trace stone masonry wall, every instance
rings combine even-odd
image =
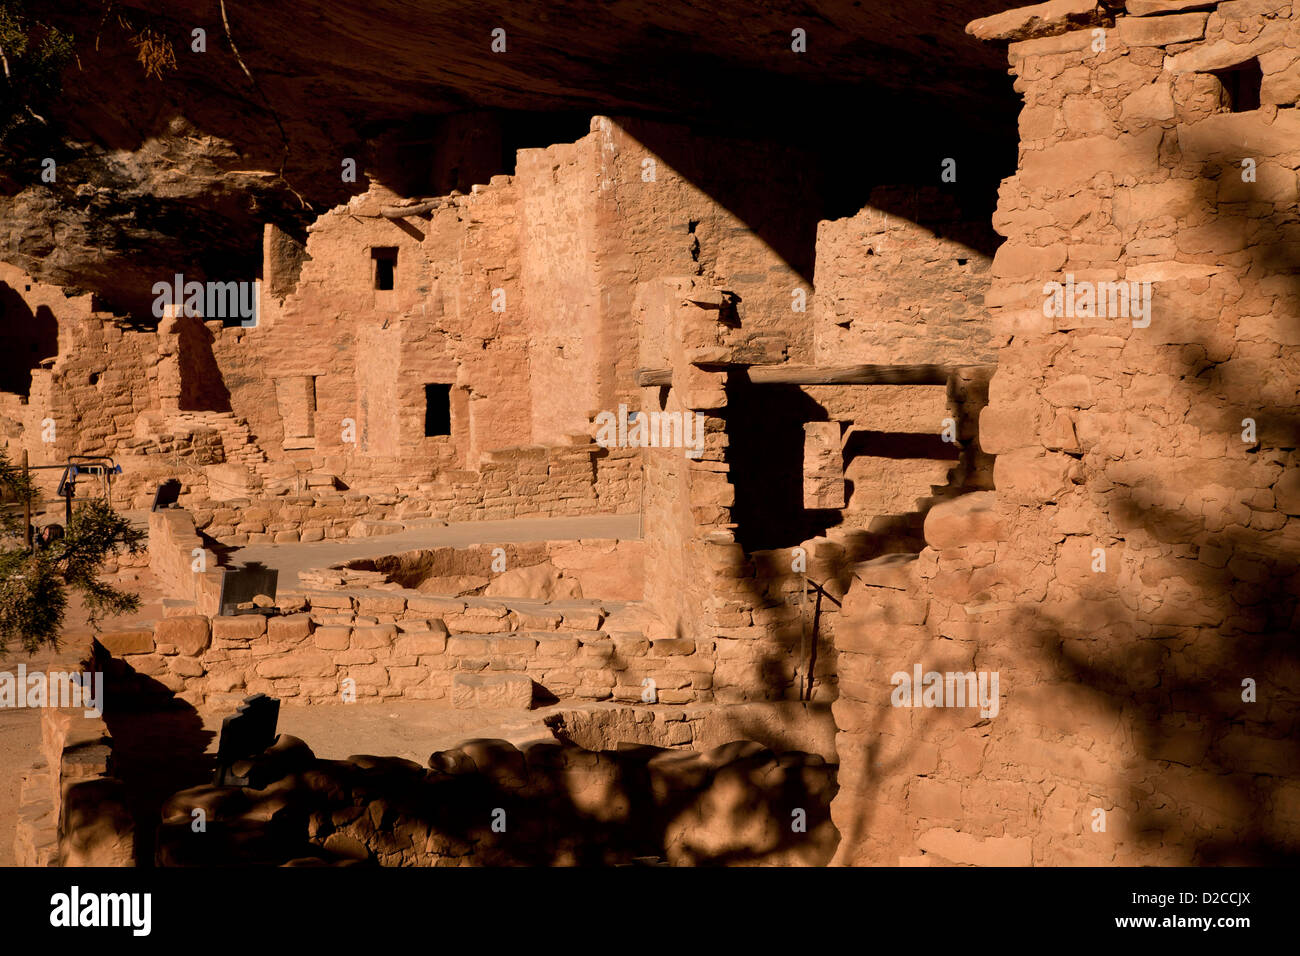
[[[494,452],[481,473],[450,473],[446,485],[434,485],[410,494],[376,492],[368,493],[302,489],[306,493],[212,499],[189,489],[180,500],[195,516],[198,529],[231,546],[274,542],[311,541],[382,533],[384,522],[392,532],[400,529],[402,521],[424,519],[452,521],[631,513],[639,503],[639,451],[614,449],[607,452],[586,446],[550,449],[535,447]]]
[[[18,866],[134,866],[134,822],[128,809],[126,787],[114,774],[112,737],[102,716],[81,707],[59,707],[53,699],[40,709],[40,754],[31,768],[20,774],[18,815],[14,836],[14,857]],[[72,637],[69,657],[80,662],[71,672],[95,671],[93,645],[89,635]]]
[[[714,141],[670,125],[596,117],[578,142],[521,151],[516,172],[440,198],[427,213],[394,220],[382,210],[408,200],[377,184],[311,224],[304,243],[272,229],[266,241],[265,281],[254,328],[164,313],[155,331],[91,311],[92,302],[56,301],[49,307],[61,341],[52,369],[36,369],[27,405],[13,392],[0,399],[7,438],[41,456],[102,452],[122,458],[121,493],[136,508],[146,504],[159,479],[174,476],[196,491],[230,499],[284,491],[311,475],[362,492],[413,494],[432,485],[460,503],[476,482],[486,486],[483,510],[499,516],[588,512],[556,502],[590,495],[592,476],[578,450],[593,414],[638,396],[631,377],[640,343],[634,289],[657,276],[690,274],[733,290],[754,332],[767,331],[766,351],[807,355],[811,329],[776,310],[800,281],[797,268],[770,247],[782,223],[811,199],[810,184],[794,154],[749,143],[755,170],[786,169],[782,194],[757,202],[754,183],[716,180]],[[425,386],[449,388],[450,434],[426,434]],[[494,474],[516,448],[528,459],[546,449],[556,458],[543,483],[532,467]],[[4,280],[33,311],[59,290],[37,289],[10,269]],[[625,501],[639,495],[611,486],[598,473],[599,495]],[[40,422],[49,416],[58,424],[58,442],[42,447]],[[378,289],[378,260],[394,261],[392,289]],[[639,481],[638,471],[614,474],[614,482]]]
[[[997,346],[984,297],[989,285],[991,257],[981,250],[990,238],[988,225],[971,221],[953,196],[936,187],[883,186],[872,191],[869,205],[850,218],[820,222],[817,237],[816,291],[812,304],[816,360],[821,364],[942,364],[954,366],[992,366]],[[946,392],[942,386],[816,386],[804,391],[830,415],[858,433],[846,448],[845,475],[853,489],[845,508],[845,522],[863,528],[907,515],[938,486],[991,487],[991,460],[978,448],[975,424],[984,402],[988,373],[973,370]],[[963,453],[960,473],[956,446],[940,441],[945,418],[957,419],[959,438],[971,446]]]
[[[1297,726],[1300,680],[1291,648],[1300,583],[1300,471],[1297,467],[1296,382],[1300,380],[1300,219],[1296,208],[1300,146],[1300,18],[1293,4],[1239,0],[1212,5],[1129,0],[1127,17],[1079,3],[1048,4],[972,23],[975,35],[1005,39],[1022,96],[1020,169],[1002,188],[995,225],[1008,239],[995,256],[989,305],[1002,346],[980,429],[982,447],[996,456],[994,494],[959,498],[930,512],[924,550],[908,572],[858,576],[859,633],[839,636],[841,699],[836,705],[842,788],[831,810],[842,835],[839,862],[1185,865],[1286,860],[1300,844]],[[913,666],[1000,673],[1000,710],[988,720],[972,709],[891,708],[891,672]],[[1054,309],[1048,299],[1052,285],[1116,282],[1151,283],[1150,313],[1134,317],[1104,295],[1104,309]],[[1073,29],[1051,14],[1080,7]]]
[[[373,591],[355,595],[325,592],[279,596],[280,614],[221,616],[187,615],[164,618],[152,631],[102,635],[100,641],[115,657],[110,679],[129,692],[173,693],[191,704],[232,710],[247,695],[260,692],[298,703],[340,703],[350,678],[355,698],[442,700],[459,707],[530,707],[535,700],[611,700],[640,703],[652,679],[657,703],[680,704],[711,701],[712,656],[690,639],[666,640],[646,638],[635,623],[593,601],[542,602],[424,597]]]
[[[154,511],[149,514],[149,567],[169,597],[191,603],[200,613],[215,614],[219,609],[224,572],[219,566],[216,554],[206,547],[196,530],[193,517],[185,510],[173,508]]]

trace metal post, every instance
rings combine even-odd
[[[25,548],[28,552],[32,552],[33,542],[32,538],[30,481],[28,451],[24,449],[22,455],[24,502],[24,530]]]
[[[797,699],[802,701],[804,697],[805,674],[804,669],[808,654],[808,636],[807,603],[809,580],[805,571],[800,577],[801,586],[799,591],[800,617],[801,628],[799,658],[796,666],[797,690]]]
[[[803,697],[803,701],[810,701],[813,688],[818,634],[822,596],[825,592],[823,588],[818,585],[813,613],[812,629],[811,638],[808,645],[805,661],[807,678]]]

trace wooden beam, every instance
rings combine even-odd
[[[732,369],[746,369],[751,384],[825,385],[830,384],[863,385],[944,385],[960,366],[930,365],[861,365],[836,367],[830,366],[803,366],[783,364],[773,365],[731,366]],[[672,385],[672,368],[652,369],[642,368],[633,373],[638,386]]]
[[[637,385],[642,387],[672,385],[673,372],[671,368],[652,369],[648,368],[637,368],[634,373],[634,378]]]
[[[863,365],[836,367],[776,365],[772,366],[751,366],[748,370],[749,381],[754,384],[784,384],[807,385],[834,384],[874,385],[882,384],[903,385],[942,385],[947,383],[950,373],[949,367],[940,365]]]
[[[399,219],[427,214],[440,205],[442,201],[439,199],[435,199],[408,206],[383,206],[380,210],[380,215],[385,218],[392,219]]]

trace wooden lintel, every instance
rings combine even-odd
[[[881,384],[908,385],[942,385],[947,383],[951,369],[941,365],[863,365],[836,367],[782,365],[768,366],[753,366],[748,369],[749,381],[754,384],[784,384],[805,385],[838,384],[872,385]]]
[[[392,219],[403,219],[409,217],[425,215],[440,205],[443,200],[435,199],[408,206],[383,206],[380,210],[380,215],[385,218]]]
[[[942,365],[896,365],[804,366],[784,364],[780,365],[734,365],[729,368],[747,370],[749,381],[753,384],[831,385],[944,385],[959,367]],[[671,368],[648,369],[642,368],[635,371],[635,382],[640,386],[671,385],[673,373]]]
[[[634,373],[634,378],[637,385],[642,387],[672,385],[673,372],[671,368],[652,369],[648,368],[637,368]]]

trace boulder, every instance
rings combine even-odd
[[[489,583],[484,591],[484,596],[524,598],[550,601],[558,599],[578,599],[582,597],[581,587],[576,579],[568,578],[549,564],[540,564],[530,567],[507,570],[498,575]]]
[[[1005,524],[997,509],[997,496],[995,492],[974,492],[937,504],[928,512],[924,524],[924,537],[928,545],[939,550],[965,546],[982,542],[994,542],[1002,540],[1006,534]]]

